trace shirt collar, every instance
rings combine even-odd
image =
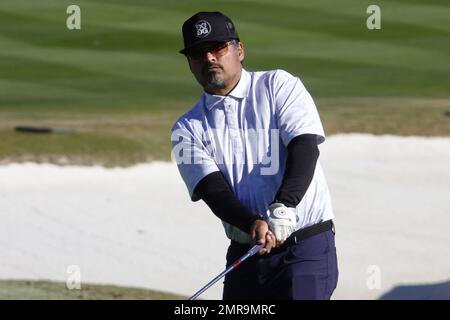
[[[246,97],[250,88],[250,81],[251,75],[244,69],[242,69],[241,76],[240,80],[236,86],[227,96],[215,95],[204,92],[204,102],[207,109],[210,110],[220,103],[227,97],[231,97],[237,99],[242,99]]]

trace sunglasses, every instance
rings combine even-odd
[[[216,58],[225,55],[228,51],[228,49],[229,45],[233,42],[229,41],[224,43],[222,42],[210,44],[206,46],[197,47],[190,49],[186,52],[186,55],[189,59],[199,61],[197,60],[202,60],[208,52],[215,56]]]

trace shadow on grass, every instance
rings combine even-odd
[[[382,300],[450,300],[450,281],[445,282],[433,284],[415,285],[408,285],[396,286],[390,291],[382,295],[379,299]]]

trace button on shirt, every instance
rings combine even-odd
[[[211,172],[220,171],[228,182],[235,196],[245,205],[256,214],[268,215],[268,205],[273,201],[282,181],[287,153],[287,146],[294,137],[304,134],[316,134],[318,145],[325,140],[323,128],[314,101],[298,77],[294,76],[283,70],[276,70],[260,72],[248,72],[243,69],[239,83],[227,96],[214,95],[204,92],[193,108],[179,118],[172,128],[172,136],[173,156],[177,163],[178,168],[193,201],[199,200],[194,191],[198,182]],[[320,164],[318,161],[312,181],[304,197],[296,208],[298,219],[297,230],[313,224],[334,218],[327,184]],[[224,223],[228,237],[234,227]]]

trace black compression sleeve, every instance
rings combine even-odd
[[[318,157],[319,157],[319,150],[317,146],[317,139],[316,135],[310,134],[306,134],[295,137],[291,140],[287,148],[288,150],[285,172],[283,178],[282,183],[276,195],[275,200],[284,204],[289,207],[295,207],[299,204],[306,192],[313,178]]]
[[[251,212],[232,192],[227,182],[221,172],[213,172],[202,179],[197,185],[194,190],[194,193],[204,200],[205,202],[217,217],[226,222],[237,227],[243,231],[249,233],[251,225],[259,216]]]

